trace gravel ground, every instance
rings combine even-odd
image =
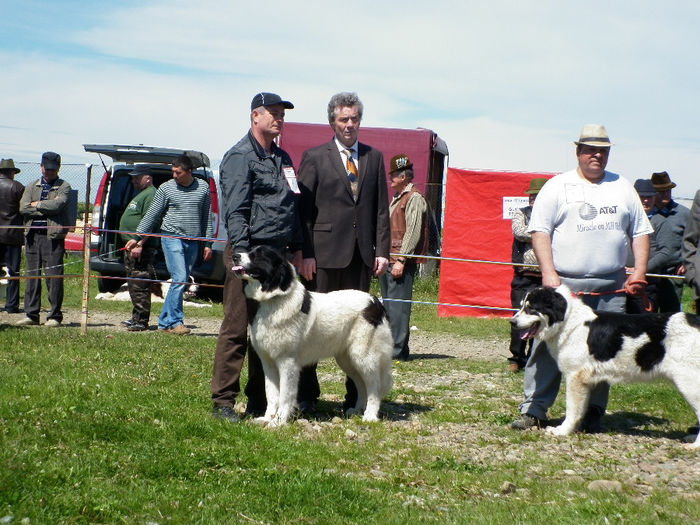
[[[543,430],[530,430],[533,439],[520,439],[505,425],[494,427],[494,420],[477,416],[469,423],[429,423],[418,413],[403,410],[400,396],[390,406],[387,424],[415,430],[416,440],[427,445],[446,449],[463,461],[486,466],[522,462],[528,466],[525,475],[536,477],[543,475],[532,456],[569,458],[569,467],[551,476],[553,482],[564,480],[584,480],[590,490],[630,490],[643,502],[655,487],[664,487],[673,494],[696,501],[700,500],[700,465],[697,460],[698,453],[681,447],[678,423],[670,422],[660,427],[651,413],[648,420],[653,429],[640,428],[639,414],[635,414],[636,421],[622,417],[606,418],[607,433],[592,435],[576,435],[562,438],[546,435]],[[486,341],[445,334],[424,333],[418,330],[412,333],[412,356],[415,361],[402,371],[399,363],[395,372],[395,383],[416,392],[429,391],[441,385],[450,385],[449,396],[457,395],[465,400],[465,410],[469,411],[470,399],[485,395],[506,400],[514,407],[522,396],[519,390],[513,388],[512,376],[506,365],[507,341],[497,339]],[[472,360],[503,361],[503,371],[494,373],[473,373],[465,367],[455,368],[445,373],[444,367],[421,367],[419,363],[439,358],[454,358]],[[89,316],[88,329],[122,331],[119,322],[125,317],[123,313],[112,314],[92,311]],[[216,337],[220,323],[219,319],[193,316],[188,312],[186,320],[194,335]],[[331,421],[298,421],[310,435],[322,431],[323,426],[343,421],[336,418]],[[65,313],[64,325],[80,327],[80,311],[68,309]],[[1,312],[0,324],[13,323],[22,318],[22,314],[8,314]],[[501,491],[513,492],[526,500],[528,494],[519,492],[518,487],[506,485]],[[341,377],[338,372],[319,377],[322,381]],[[598,472],[604,469],[609,478],[600,480]],[[352,439],[363,439],[361,429]],[[435,396],[425,397],[433,404]],[[609,476],[611,468],[616,475]]]

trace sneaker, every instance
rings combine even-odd
[[[520,417],[511,423],[511,428],[518,430],[524,430],[529,429],[534,427],[541,428],[545,426],[545,421],[536,417],[526,413],[527,414],[521,414]]]
[[[191,329],[187,328],[184,324],[180,324],[175,327],[168,330],[168,332],[177,335],[186,335],[191,333]]]
[[[56,319],[49,319],[45,322],[44,326],[47,327],[58,327],[61,325],[61,321],[60,321]]]
[[[579,426],[579,430],[585,433],[592,434],[604,432],[601,421],[604,412],[601,408],[594,406],[590,406],[587,410]]]
[[[20,320],[15,323],[18,326],[35,326],[40,324],[38,320],[35,320],[28,317],[24,317],[26,318]]]
[[[127,331],[133,332],[137,332],[144,331],[148,330],[148,326],[145,325],[140,323],[131,323],[131,324],[127,326]]]
[[[233,407],[229,406],[220,406],[214,405],[212,412],[212,416],[215,418],[225,420],[233,423],[241,421],[241,419],[235,411]]]
[[[134,322],[133,319],[127,319],[129,320],[122,321],[121,320],[120,325],[128,328],[130,326],[135,323]]]

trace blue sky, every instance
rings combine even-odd
[[[528,171],[561,171],[575,167],[574,141],[584,123],[604,123],[614,144],[608,168],[632,180],[666,169],[677,184],[676,197],[691,197],[700,186],[700,114],[698,73],[700,4],[690,1],[592,1],[586,2],[446,1],[424,2],[356,1],[341,10],[328,1],[244,3],[228,0],[191,2],[178,0],[3,2],[5,25],[0,60],[4,81],[0,85],[0,155],[20,161],[38,160],[43,150],[58,150],[67,162],[98,162],[82,150],[82,143],[127,143],[200,149],[216,160],[247,131],[250,98],[258,91],[275,91],[297,105],[287,113],[287,121],[324,123],[327,100],[338,91],[357,91],[365,105],[364,126],[432,128],[448,143],[452,167]]]

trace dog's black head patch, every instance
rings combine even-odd
[[[538,287],[528,293],[524,301],[524,309],[525,313],[532,314],[540,313],[548,318],[550,326],[556,323],[563,321],[566,313],[567,305],[566,299],[554,289],[549,287]]]
[[[242,271],[251,278],[260,282],[262,291],[266,292],[277,289],[284,291],[288,289],[295,278],[295,274],[293,268],[288,264],[287,260],[281,252],[271,247],[263,245],[259,245],[251,249],[248,254],[249,262],[243,265]]]
[[[372,300],[364,309],[362,313],[365,320],[373,326],[378,326],[386,317],[386,312],[382,304],[377,297],[372,296]]]

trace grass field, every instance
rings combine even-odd
[[[371,424],[334,418],[342,391],[342,378],[332,363],[319,366],[324,394],[318,421],[293,423],[282,429],[268,430],[251,423],[230,424],[209,418],[209,383],[215,339],[206,337],[185,337],[92,330],[81,336],[77,328],[45,329],[0,325],[0,523],[194,523],[209,524],[256,523],[674,523],[697,522],[700,517],[700,489],[696,453],[680,448],[681,429],[695,421],[689,409],[674,389],[664,383],[616,387],[609,409],[613,426],[621,425],[626,432],[555,439],[542,432],[517,432],[507,429],[521,395],[521,376],[504,372],[504,363],[461,359],[413,360],[396,368],[395,387],[383,409],[387,420]],[[433,307],[417,307],[414,321],[439,332],[458,333],[474,340],[508,337],[504,320],[436,319]],[[597,491],[589,488],[591,480],[620,480],[621,490]],[[417,284],[417,297],[435,301],[433,280]],[[80,292],[76,283],[67,283],[66,304],[78,307]],[[129,304],[100,303],[99,307],[128,312]],[[217,304],[208,313],[199,315],[221,315]],[[553,408],[561,415],[563,399]],[[629,419],[640,423],[630,432]],[[653,471],[651,478],[634,470]]]

